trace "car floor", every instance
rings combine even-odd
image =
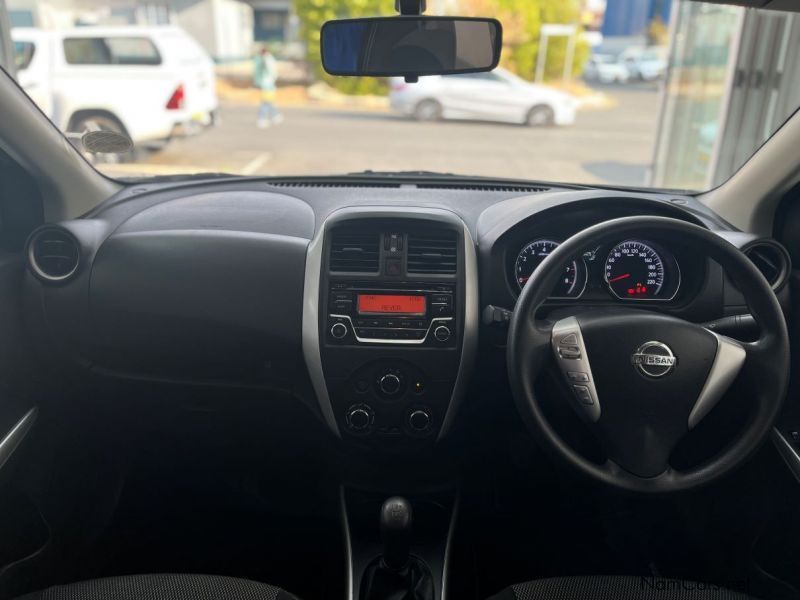
[[[340,600],[346,596],[345,551],[339,515],[340,460],[322,426],[309,426],[309,412],[297,402],[278,400],[265,411],[261,398],[227,398],[223,404],[188,395],[168,408],[157,395],[132,402],[74,402],[66,413],[46,412],[37,434],[48,441],[21,472],[25,490],[47,516],[52,535],[51,550],[29,577],[29,588],[96,577],[145,572],[196,572],[243,577],[278,585],[306,600]],[[449,443],[463,452],[452,469],[461,472],[460,507],[450,566],[451,599],[482,600],[510,584],[549,576],[611,574],[689,578],[743,589],[763,598],[800,599],[792,585],[800,585],[795,557],[800,556],[800,519],[795,514],[799,487],[770,446],[734,476],[702,492],[659,499],[621,494],[576,477],[543,454],[509,407],[494,419],[475,420]]]

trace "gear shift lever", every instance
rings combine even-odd
[[[409,552],[411,528],[413,518],[411,504],[403,497],[391,497],[383,503],[380,514],[380,530],[383,543],[383,564],[390,570],[399,571],[406,567],[409,561]]]

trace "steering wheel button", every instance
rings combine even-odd
[[[576,334],[572,333],[564,337],[560,340],[559,345],[564,346],[578,346],[578,340]]]
[[[578,399],[581,403],[586,405],[590,405],[594,404],[594,400],[588,387],[581,385],[573,385],[573,389]]]
[[[559,348],[559,353],[562,358],[567,359],[577,360],[581,359],[581,352],[579,346],[567,346]]]
[[[588,382],[589,378],[588,374],[583,372],[568,372],[567,375],[570,381],[577,382]]]

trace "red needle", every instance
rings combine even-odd
[[[627,274],[620,275],[616,277],[609,279],[608,282],[611,283],[624,279],[631,277],[630,273],[625,273]]]

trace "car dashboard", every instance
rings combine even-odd
[[[36,333],[38,351],[65,372],[93,378],[226,388],[234,386],[291,395],[305,404],[333,434],[358,447],[403,450],[439,441],[455,427],[474,373],[503,365],[504,325],[532,271],[561,241],[586,228],[612,218],[634,215],[668,216],[708,228],[776,269],[764,271],[780,293],[788,270],[781,247],[773,241],[738,232],[690,196],[519,185],[458,184],[439,181],[267,181],[230,179],[219,182],[146,184],[129,187],[83,218],[47,225],[34,232],[28,243],[27,318]],[[675,238],[609,240],[574,257],[543,310],[548,313],[575,307],[630,306],[673,314],[695,322],[709,322],[748,312],[743,298],[715,263]],[[498,361],[486,362],[485,352],[493,353]]]

